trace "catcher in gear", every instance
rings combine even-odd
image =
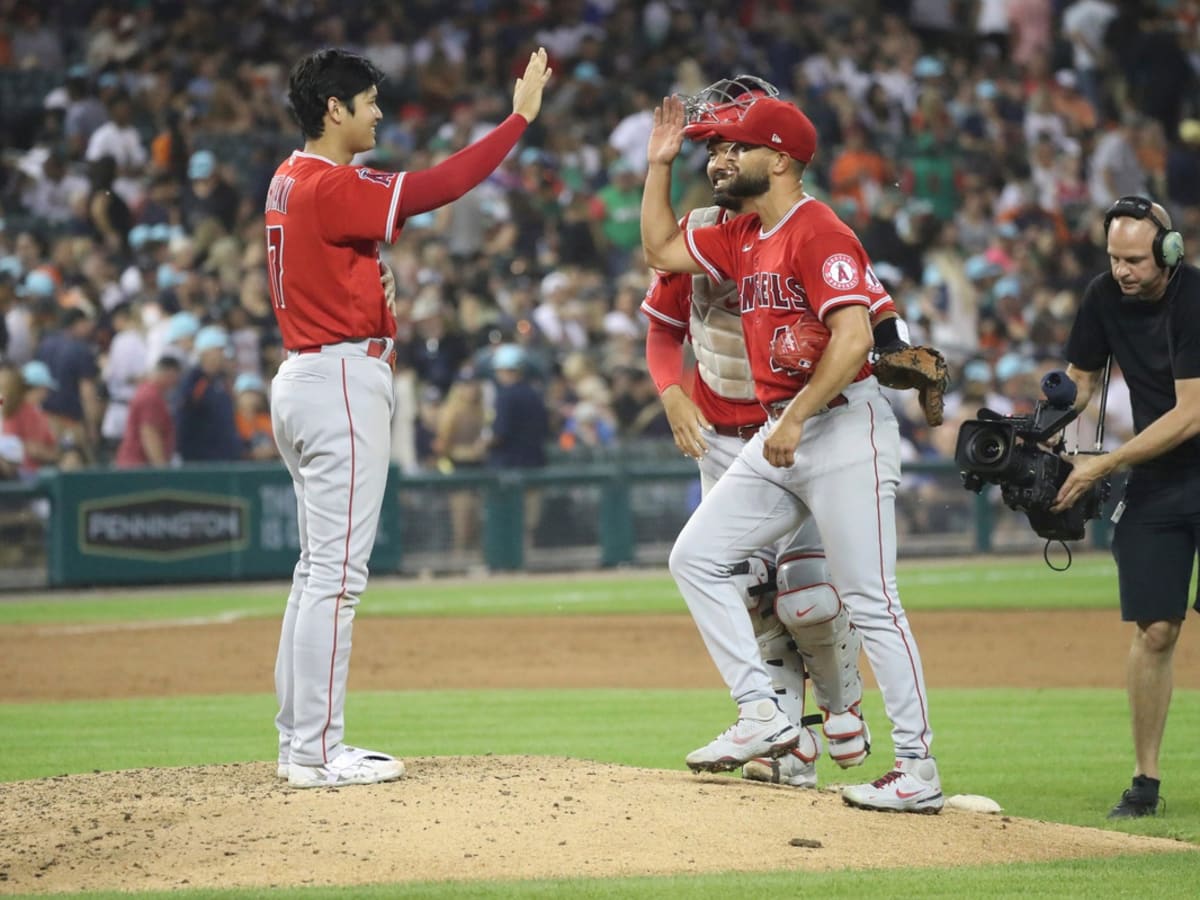
[[[687,758],[690,768],[779,756],[786,730],[767,707],[780,693],[752,623],[734,611],[744,603],[724,557],[743,558],[811,520],[817,521],[832,580],[827,582],[800,572],[784,586],[781,565],[776,613],[786,626],[833,624],[847,608],[866,646],[892,725],[897,764],[883,779],[845,789],[845,802],[869,808],[932,813],[942,805],[919,657],[895,585],[895,492],[899,479],[900,438],[896,421],[873,376],[868,354],[873,342],[871,314],[890,300],[858,239],[829,207],[804,192],[801,175],[816,153],[816,129],[797,106],[770,97],[756,101],[738,118],[690,129],[681,100],[669,96],[656,111],[647,150],[648,168],[642,208],[642,240],[647,262],[661,270],[697,275],[737,284],[743,337],[757,399],[772,415],[768,429],[756,431],[704,499],[676,540],[669,566],[713,659],[740,709],[736,724]],[[669,205],[669,170],[686,137],[707,141],[715,199],[740,197],[742,215],[703,227],[680,227]],[[820,319],[833,333],[813,370],[785,369],[771,354],[771,343],[800,317]],[[807,596],[784,614],[785,599],[801,593]]]
[[[730,576],[742,589],[763,659],[771,676],[780,707],[802,730],[800,744],[780,759],[754,758],[743,766],[744,777],[804,787],[816,785],[815,761],[823,732],[829,756],[842,768],[861,764],[869,751],[870,737],[859,708],[863,685],[858,671],[859,639],[828,573],[814,522],[792,536],[731,567]],[[646,357],[680,450],[698,460],[704,492],[711,488],[766,416],[760,404],[754,399],[738,308],[725,301],[736,292],[731,282],[713,286],[707,279],[680,275],[658,275],[641,306],[650,321]],[[778,95],[773,85],[747,75],[714,83],[689,101],[689,129],[697,134],[711,124],[741,117],[756,100]],[[721,180],[710,170],[717,206],[696,210],[684,218],[684,228],[698,227],[736,215],[737,198],[723,196]],[[890,299],[871,310],[877,347],[903,342],[904,328]],[[680,389],[683,343],[690,340],[697,362],[697,379],[690,396]],[[809,680],[820,715],[804,715],[805,680]]]

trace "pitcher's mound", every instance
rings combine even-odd
[[[949,810],[936,817],[874,813],[847,808],[836,793],[798,790],[719,777],[547,757],[440,757],[408,759],[405,779],[385,785],[297,791],[275,778],[275,764],[253,763],[174,769],[147,769],[0,784],[4,856],[0,861],[0,893],[359,884],[442,879],[522,879],[742,871],[966,865],[1195,849],[1186,844],[1095,829]]]

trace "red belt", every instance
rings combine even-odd
[[[762,426],[763,422],[736,426],[730,425],[714,425],[713,429],[716,434],[728,437],[736,437],[746,442],[755,435]]]
[[[394,343],[389,353],[389,340],[382,338],[367,339],[366,356],[370,358],[384,359],[394,370],[397,356]],[[294,352],[301,354],[321,353],[325,345],[310,345],[297,348]]]

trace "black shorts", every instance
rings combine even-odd
[[[1125,491],[1122,513],[1113,533],[1112,550],[1118,570],[1122,619],[1126,621],[1162,621],[1186,618],[1192,573],[1200,542],[1200,471],[1163,474],[1138,472],[1131,475]],[[1200,598],[1194,604],[1200,611]]]

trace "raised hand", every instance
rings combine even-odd
[[[543,90],[552,73],[552,69],[548,68],[547,52],[543,47],[531,54],[524,75],[516,80],[513,97],[513,112],[523,116],[528,122],[532,122],[540,112]]]
[[[647,161],[651,164],[671,164],[679,154],[684,137],[685,116],[683,100],[675,95],[663,98],[662,105],[654,110],[654,125],[650,135],[647,151]]]

